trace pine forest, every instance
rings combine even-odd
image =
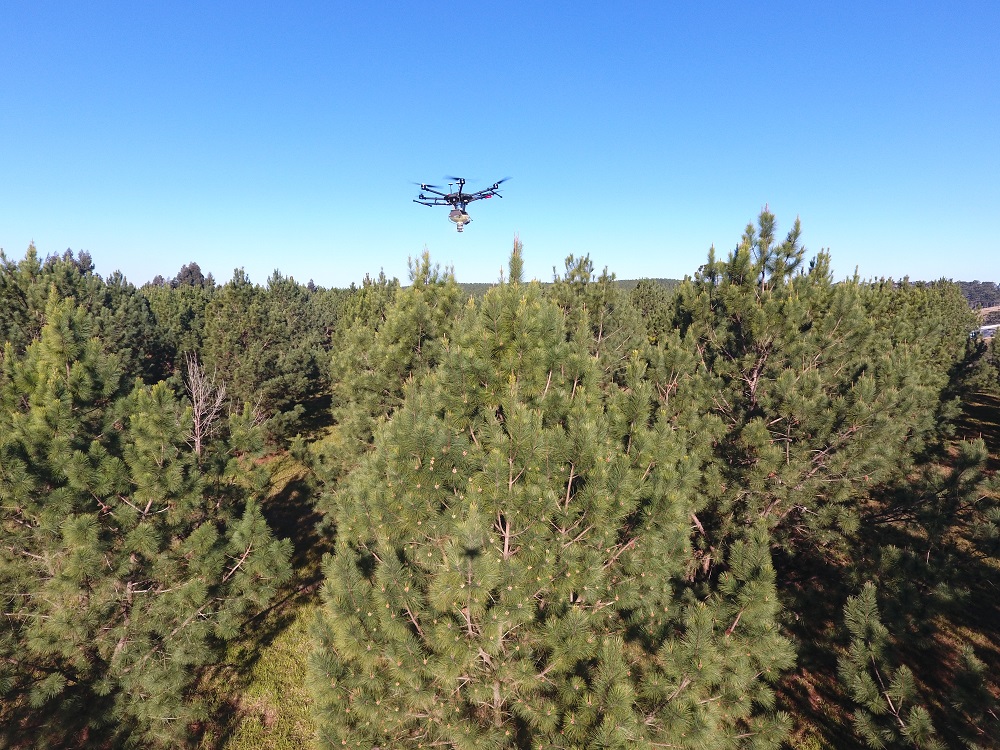
[[[442,748],[447,750],[999,748],[1000,735],[1000,351],[979,333],[980,308],[998,304],[995,283],[834,278],[829,254],[803,248],[798,220],[785,231],[765,208],[730,251],[715,252],[685,280],[618,280],[588,256],[565,258],[545,282],[523,278],[523,247],[516,237],[496,284],[463,286],[424,251],[403,281],[380,274],[347,289],[323,288],[275,273],[259,286],[241,268],[220,284],[194,262],[138,288],[117,273],[102,279],[86,252],[0,259],[0,729],[0,746],[12,748]]]

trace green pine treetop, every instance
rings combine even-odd
[[[609,385],[592,354],[588,328],[567,328],[565,312],[546,299],[538,285],[515,283],[491,289],[478,308],[466,308],[446,342],[439,365],[407,391],[401,407],[376,431],[374,446],[336,498],[336,552],[325,564],[324,606],[318,624],[310,678],[324,747],[651,747],[667,742],[686,747],[734,747],[743,736],[780,741],[788,721],[773,711],[769,682],[790,664],[791,652],[775,626],[777,604],[767,546],[737,547],[724,584],[699,596],[689,587],[691,518],[699,503],[696,440],[669,420],[658,421],[658,401],[641,359],[634,355],[621,386]]]

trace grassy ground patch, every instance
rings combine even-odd
[[[317,591],[321,579],[320,562],[328,544],[315,532],[319,517],[313,506],[313,489],[306,467],[287,455],[279,455],[267,462],[272,476],[272,491],[263,506],[264,515],[276,536],[290,539],[293,544],[293,577],[269,609],[247,623],[244,636],[230,646],[225,661],[208,675],[202,687],[215,707],[205,726],[199,746],[202,750],[256,750],[260,748],[296,750],[312,747],[315,731],[309,711],[310,698],[304,680],[311,643],[308,630],[318,607]]]
[[[313,601],[296,606],[293,615],[267,644],[255,644],[251,634],[244,647],[258,649],[245,673],[235,674],[226,669],[227,675],[239,681],[240,689],[229,696],[224,705],[222,721],[206,733],[200,747],[222,750],[257,750],[262,747],[277,750],[299,750],[312,746],[315,732],[309,710],[310,699],[304,683],[307,657],[311,647],[308,629],[317,605]],[[247,654],[233,654],[235,661],[246,660]]]

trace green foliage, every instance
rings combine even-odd
[[[182,284],[175,286],[164,284],[152,284],[144,286],[142,290],[148,300],[167,350],[173,371],[181,371],[184,353],[201,354],[205,333],[205,312],[217,289],[213,282],[198,285]]]
[[[626,368],[634,352],[644,350],[648,342],[639,311],[630,303],[629,296],[615,281],[614,275],[605,270],[595,279],[593,264],[588,255],[579,259],[570,254],[565,260],[565,270],[562,276],[554,273],[553,283],[545,288],[545,292],[562,310],[567,319],[567,328],[582,341],[586,341],[593,356],[597,359],[606,379],[621,382]]]
[[[1000,728],[992,712],[995,702],[989,692],[989,682],[969,643],[956,647],[955,639],[967,618],[990,617],[982,601],[982,577],[987,575],[986,590],[991,590],[998,550],[995,520],[1000,499],[996,483],[986,475],[987,454],[982,440],[958,443],[950,467],[928,466],[868,504],[862,523],[865,530],[848,575],[854,586],[878,587],[878,632],[892,633],[893,659],[885,661],[918,682],[931,686],[920,699],[934,724],[941,728],[941,740],[973,747]],[[857,703],[857,675],[847,672],[842,659],[841,675],[849,694]],[[848,601],[851,610],[845,624],[847,632],[856,639],[858,602]],[[937,687],[943,680],[952,684],[948,694]],[[887,650],[887,636],[871,639]],[[873,720],[861,716],[867,727]],[[919,698],[914,690],[909,701]]]
[[[735,547],[718,584],[700,593],[691,588],[690,518],[699,505],[699,466],[709,453],[705,441],[663,415],[641,359],[633,354],[616,386],[601,368],[587,319],[548,301],[537,286],[514,283],[489,291],[479,308],[468,307],[436,351],[437,365],[413,383],[336,499],[337,552],[325,563],[326,583],[310,673],[322,746],[413,747],[446,744],[455,747],[736,747],[751,738],[761,747],[778,745],[787,730],[787,717],[775,712],[768,682],[789,666],[792,653],[776,627],[777,599],[769,552],[759,537]]]
[[[806,268],[798,221],[781,244],[776,243],[774,217],[766,211],[761,214],[758,228],[749,225],[740,244],[725,261],[710,260],[694,279],[681,284],[674,298],[674,321],[683,339],[697,351],[712,391],[712,411],[721,418],[726,429],[718,445],[719,469],[725,488],[712,519],[720,543],[740,535],[739,526],[766,520],[785,551],[849,544],[859,524],[857,497],[865,495],[872,485],[901,477],[928,445],[951,412],[946,389],[966,354],[968,312],[954,286],[866,285],[855,278],[834,284],[827,255],[821,252]]]
[[[157,382],[171,374],[170,349],[161,335],[153,312],[146,297],[119,273],[115,271],[106,281],[103,288],[103,301],[96,303],[92,311],[98,322],[98,334],[105,346],[118,354],[122,364],[123,375],[129,379],[136,377],[147,383]]]
[[[0,249],[0,307],[3,311],[0,321],[0,340],[11,343],[16,351],[23,351],[29,342],[35,337],[40,326],[36,326],[27,291],[20,277],[20,266],[31,264],[29,260],[37,262],[36,250],[33,245],[28,250],[26,261],[21,264],[12,263]]]
[[[272,401],[262,392],[263,383],[274,373],[276,361],[275,342],[268,334],[268,310],[263,290],[254,285],[242,269],[236,269],[230,281],[218,290],[206,308],[205,336],[202,347],[202,358],[208,370],[216,373],[220,380],[225,382],[232,402],[239,408],[245,403],[258,407],[262,414],[271,414]]]
[[[882,281],[868,286],[866,304],[868,315],[878,322],[883,345],[900,357],[905,357],[910,370],[907,386],[924,394],[923,403],[914,404],[914,408],[924,408],[928,422],[921,439],[928,439],[941,429],[946,430],[957,414],[966,379],[977,354],[977,342],[970,339],[968,333],[976,327],[976,315],[971,311],[956,284],[945,281],[930,284],[920,283],[912,284],[905,279],[898,284]]]
[[[994,346],[968,336],[977,323],[960,291],[989,284],[833,281],[827,254],[808,259],[797,222],[782,240],[766,208],[726,259],[710,258],[691,280],[622,282],[573,255],[550,284],[524,283],[521,243],[515,238],[507,284],[460,285],[425,254],[411,262],[409,287],[381,275],[349,290],[324,289],[275,274],[260,288],[239,271],[221,287],[194,262],[138,291],[117,273],[102,281],[86,253],[0,261],[0,333],[5,341],[0,396],[0,746],[177,746],[201,727],[203,746],[301,745],[312,730],[306,719],[304,597],[283,598],[291,630],[245,628],[287,577],[288,546],[274,541],[258,506],[268,490],[263,450],[282,451],[298,429],[292,455],[309,460],[316,476],[301,476],[295,503],[267,502],[268,517],[288,528],[314,529],[314,490],[330,544],[310,531],[298,537],[296,586],[314,583],[319,550],[333,547],[307,673],[314,714],[325,744],[371,747],[759,747],[794,746],[988,747],[997,733],[997,607],[992,604],[1000,544],[1000,499],[987,395],[961,428],[967,442],[950,442],[958,406],[971,389],[1000,389]],[[195,440],[197,401],[181,397],[189,357],[230,401]],[[224,654],[248,668],[205,669]],[[236,719],[202,721],[228,705]]]
[[[106,348],[118,355],[120,366],[127,380],[138,376],[146,382],[155,382],[167,372],[167,351],[151,309],[145,297],[117,271],[106,282],[94,273],[91,257],[82,251],[75,256],[68,250],[61,256],[48,256],[43,263],[38,258],[36,249],[31,245],[22,261],[14,263],[0,253],[0,305],[6,310],[0,318],[0,340],[9,341],[17,353],[23,353],[29,344],[37,339],[45,322],[46,307],[53,291],[58,299],[73,298],[94,320],[94,334],[102,339]]]
[[[91,333],[94,321],[84,310],[52,294],[39,338],[19,357],[9,343],[5,350],[0,395],[0,587],[3,592],[5,627],[0,633],[0,685],[4,690],[2,717],[6,741],[30,736],[39,748],[105,740],[145,746],[172,746],[184,738],[200,709],[189,692],[200,667],[216,659],[218,645],[235,635],[245,618],[266,604],[288,571],[288,545],[273,540],[248,485],[255,473],[247,467],[218,476],[203,475],[185,441],[189,415],[166,385],[126,387],[117,356],[107,354]]]
[[[304,413],[306,404],[310,404],[327,392],[329,384],[319,363],[324,356],[324,327],[309,324],[316,318],[330,317],[329,296],[325,299],[326,307],[315,307],[310,303],[315,292],[276,272],[269,277],[266,289],[255,286],[242,270],[237,269],[232,280],[215,292],[205,309],[205,325],[201,353],[204,366],[224,384],[233,408],[239,409],[248,404],[266,422],[265,429],[272,438],[287,436],[295,431]]]
[[[985,743],[1000,735],[1000,716],[996,715],[997,700],[990,690],[990,678],[988,666],[977,657],[972,646],[965,644],[961,648],[953,686],[948,697],[950,705],[961,712],[964,721],[960,724],[959,738],[962,743],[972,750],[986,747]]]
[[[820,599],[843,603],[838,578],[863,583],[875,573],[884,592],[883,611],[910,649],[931,642],[942,650],[961,610],[971,605],[965,582],[995,549],[996,496],[984,485],[984,448],[974,443],[960,446],[949,472],[937,465],[976,352],[967,335],[974,320],[956,284],[833,281],[825,252],[806,264],[797,222],[782,243],[775,239],[775,218],[765,211],[726,260],[717,260],[713,251],[697,276],[682,283],[672,299],[674,329],[658,336],[650,370],[654,382],[685,421],[701,420],[703,430],[713,435],[714,455],[702,473],[702,488],[709,501],[697,515],[699,533],[694,537],[706,574],[747,538],[748,530],[763,526],[785,565],[779,583],[798,644],[810,663],[823,662],[832,648]],[[906,709],[891,721],[901,741],[934,747],[930,716],[949,726],[949,736],[981,737],[972,709],[946,707],[937,701]],[[904,648],[887,669],[897,695],[929,670]],[[859,731],[871,742],[891,742],[872,712],[858,711]],[[856,669],[849,692],[860,695],[862,677]],[[682,416],[695,403],[702,411]]]
[[[640,315],[646,326],[650,343],[655,345],[664,339],[673,328],[670,300],[672,296],[671,288],[655,280],[649,279],[640,279],[629,292],[629,299]]]
[[[970,357],[970,364],[967,382],[970,390],[976,390],[996,394],[1000,393],[1000,337],[994,336],[984,341],[980,339],[975,342],[973,351]]]
[[[335,429],[317,456],[318,470],[332,493],[336,488],[336,482],[350,470],[370,447],[376,425],[390,417],[401,404],[406,386],[438,364],[453,322],[463,304],[464,296],[450,269],[441,270],[426,252],[419,258],[410,262],[410,286],[403,289],[381,275],[377,281],[369,280],[347,300],[335,335],[331,360],[332,412]]]
[[[248,403],[261,420],[266,420],[265,430],[273,441],[283,439],[302,427],[303,417],[320,409],[318,403],[329,395],[330,384],[325,362],[333,343],[333,334],[340,316],[340,307],[346,292],[318,288],[313,284],[303,285],[275,271],[264,288],[258,287],[238,268],[230,282],[217,288],[211,276],[205,278],[195,263],[184,266],[175,279],[148,285],[143,289],[162,329],[178,386],[186,369],[185,360],[194,354],[212,379],[228,394],[230,410],[241,411]]]
[[[993,282],[987,282],[976,280],[969,282],[957,282],[963,295],[968,301],[969,306],[975,308],[984,308],[1000,306],[1000,284]]]
[[[195,262],[183,265],[177,275],[171,282],[171,287],[192,286],[199,287],[214,286],[214,281],[211,276],[205,277],[201,270],[200,266]]]
[[[848,651],[838,662],[839,674],[851,697],[859,705],[854,717],[854,728],[870,748],[907,746],[924,750],[936,750],[944,747],[937,736],[926,708],[916,702],[918,697],[911,670],[904,665],[893,666],[889,654],[889,633],[879,617],[876,586],[868,582],[857,596],[850,597],[845,607],[845,622],[850,635]]]

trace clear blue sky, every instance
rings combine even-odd
[[[60,2],[8,0],[0,11],[0,248],[18,260],[33,239],[41,255],[86,249],[104,277],[118,269],[137,285],[193,261],[225,282],[239,266],[261,285],[273,271],[325,286],[345,286],[381,269],[405,280],[407,258],[427,249],[463,281],[492,281],[506,262],[515,232],[524,241],[526,275],[547,280],[568,253],[586,254],[621,277],[682,277],[695,272],[713,243],[721,255],[734,247],[745,225],[768,203],[783,232],[800,215],[809,253],[829,247],[838,279],[846,275],[1000,280],[1000,2],[765,3],[724,2],[452,2],[376,3],[314,2]],[[470,205],[474,222],[458,235],[442,210],[415,205],[415,180],[439,184],[446,174],[465,176],[475,188],[509,175],[503,198]]]

